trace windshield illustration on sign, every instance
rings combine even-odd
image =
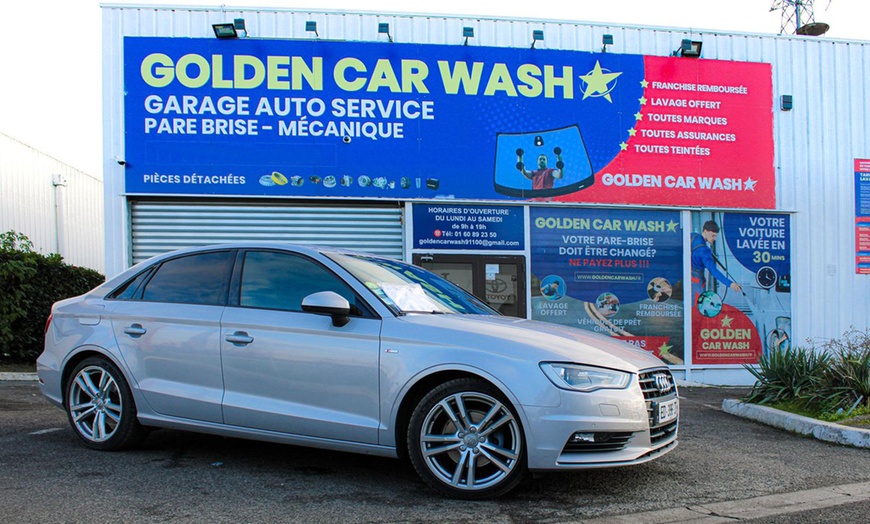
[[[535,198],[548,197],[573,193],[592,185],[594,181],[594,174],[586,148],[579,130],[575,125],[564,129],[529,133],[515,134],[500,133],[497,138],[495,180],[495,190],[505,195],[527,198]]]
[[[786,215],[702,212],[692,214],[691,249],[693,364],[755,364],[761,355],[774,349],[786,350],[791,346],[791,314],[790,217]]]
[[[573,326],[621,339],[653,353],[672,365],[684,365],[682,230],[679,211],[661,211],[549,208],[531,207],[530,212],[532,319]]]
[[[440,198],[499,200],[547,199],[601,203],[687,205],[768,208],[775,207],[771,65],[767,64],[538,49],[305,40],[124,37],[125,191],[132,194],[190,194],[423,199]]]

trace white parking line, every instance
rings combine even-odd
[[[644,524],[689,523],[707,524],[731,522],[808,511],[870,500],[870,482],[865,482],[753,498],[639,513],[596,519],[584,520],[583,523],[608,524]]]
[[[37,381],[39,376],[34,372],[2,372],[0,375],[0,381]]]
[[[48,429],[40,430],[29,433],[29,435],[39,435],[60,431],[61,431],[65,428],[50,428]]]

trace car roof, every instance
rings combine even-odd
[[[244,242],[237,242],[188,247],[167,252],[156,255],[129,268],[109,279],[102,285],[95,288],[92,292],[102,293],[109,289],[113,289],[123,283],[146,267],[153,265],[167,259],[185,255],[213,251],[232,249],[266,249],[287,250],[306,255],[312,256],[334,254],[340,254],[380,258],[391,258],[365,252],[329,246],[296,244],[287,242],[273,241],[246,241]]]
[[[214,244],[184,248],[164,253],[151,258],[150,260],[163,259],[179,255],[202,252],[226,249],[269,249],[290,250],[307,254],[319,254],[336,253],[360,255],[378,257],[376,255],[358,250],[354,250],[330,246],[300,244],[277,241],[246,241],[242,242],[238,242]]]

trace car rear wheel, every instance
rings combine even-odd
[[[147,434],[137,419],[135,404],[128,385],[120,371],[114,364],[104,357],[89,357],[78,364],[71,374],[67,389],[66,408],[69,420],[76,433],[88,447],[106,451],[116,450],[131,446],[139,442]]]
[[[521,482],[526,472],[524,441],[521,426],[514,410],[495,387],[480,379],[465,378],[448,381],[429,392],[416,407],[410,421],[407,440],[410,459],[419,475],[436,490],[451,497],[466,499],[485,499],[505,494]]]

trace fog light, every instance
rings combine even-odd
[[[583,433],[577,432],[571,437],[570,442],[575,443],[579,442],[594,443],[595,441],[595,433]]]

